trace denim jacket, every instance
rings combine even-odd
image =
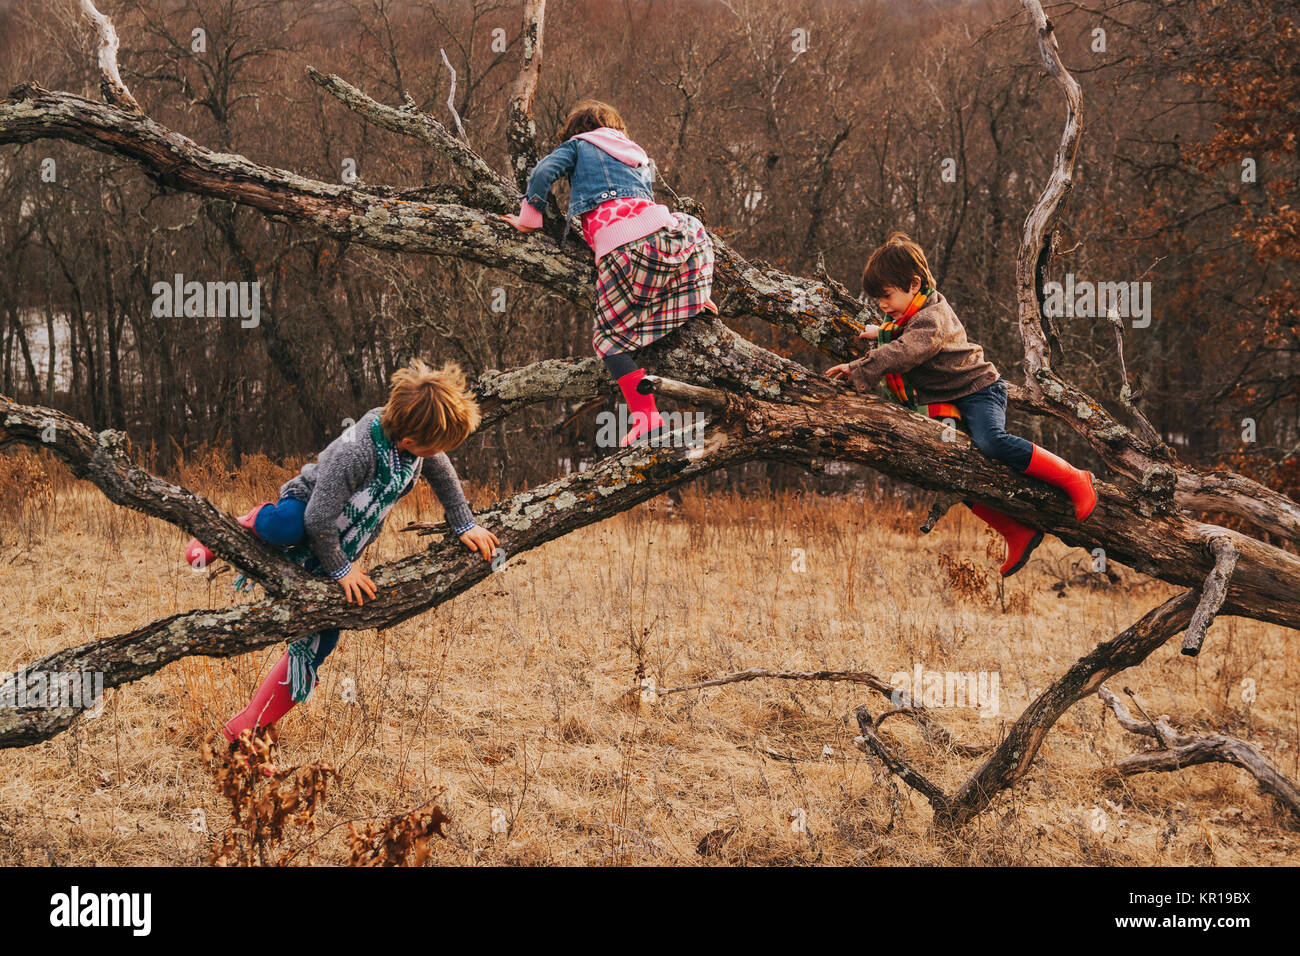
[[[544,213],[551,188],[556,180],[566,178],[570,180],[570,196],[564,234],[567,239],[570,217],[579,216],[608,200],[623,197],[634,197],[653,200],[654,165],[652,159],[638,167],[631,166],[610,155],[597,146],[576,136],[563,143],[539,162],[530,175],[523,200],[540,213]]]

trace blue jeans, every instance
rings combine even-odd
[[[289,547],[301,543],[305,538],[304,519],[306,503],[296,498],[283,497],[276,504],[264,506],[255,517],[253,529],[259,538],[276,547]]]
[[[290,497],[283,497],[274,505],[264,506],[255,517],[254,530],[257,536],[272,546],[286,548],[299,544],[306,539],[304,521],[306,502]],[[335,648],[341,634],[336,628],[319,632],[320,644],[314,663],[318,668]]]
[[[1006,464],[1022,473],[1029,467],[1033,446],[1029,441],[1004,431],[1007,405],[1007,388],[1004,380],[1000,380],[969,395],[952,402],[959,410],[977,448],[989,458]]]

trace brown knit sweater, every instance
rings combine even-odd
[[[869,393],[888,373],[906,373],[922,404],[948,402],[967,396],[998,381],[999,372],[984,356],[982,347],[968,340],[959,319],[943,295],[936,290],[926,306],[914,314],[890,342],[873,348],[865,356],[849,363],[849,380],[856,391]]]

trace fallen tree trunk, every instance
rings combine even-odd
[[[572,238],[562,247],[546,236],[519,234],[495,215],[515,206],[511,185],[429,116],[379,104],[338,78],[311,72],[312,78],[364,118],[403,135],[413,136],[449,155],[471,185],[456,192],[466,202],[429,202],[426,190],[404,191],[378,186],[354,187],[311,180],[286,170],[263,166],[235,154],[216,153],[138,113],[70,94],[43,90],[30,83],[15,88],[0,105],[0,143],[22,143],[47,138],[61,139],[132,161],[161,186],[247,205],[278,221],[288,222],[337,239],[395,251],[451,256],[510,271],[527,281],[542,284],[584,308],[593,307],[594,268],[589,249]],[[1195,472],[1152,450],[1127,428],[1113,419],[1099,402],[1040,367],[1035,368],[1030,389],[1012,388],[1013,401],[1033,413],[1052,416],[1080,432],[1116,471],[1154,487],[1170,486],[1177,505],[1232,514],[1272,533],[1300,542],[1300,504],[1237,474]],[[752,315],[787,330],[836,359],[854,358],[863,307],[832,281],[793,276],[748,260],[715,236],[717,255],[716,289],[722,317]]]
[[[1037,27],[1045,66],[1067,92],[1067,124],[1050,183],[1028,218],[1020,253],[1018,312],[1026,359],[1026,386],[1012,390],[1020,405],[1066,423],[1089,441],[1125,484],[1098,483],[1099,507],[1081,526],[1064,496],[981,456],[964,436],[884,400],[847,391],[804,366],[745,341],[717,319],[698,317],[644,352],[646,366],[680,396],[706,399],[711,412],[699,446],[627,449],[580,475],[568,476],[500,502],[479,517],[498,534],[505,555],[515,555],[618,512],[715,469],[761,458],[810,466],[824,459],[855,461],[952,499],[983,502],[1110,559],[1189,589],[1082,659],[1031,705],[959,793],[946,795],[889,750],[867,719],[861,745],[926,793],[942,826],[966,823],[1027,771],[1042,740],[1062,713],[1111,674],[1135,665],[1195,619],[1194,646],[1219,612],[1300,628],[1300,558],[1257,538],[1194,520],[1179,509],[1192,506],[1239,515],[1256,526],[1300,542],[1300,505],[1241,476],[1198,472],[1177,462],[1170,450],[1115,421],[1100,403],[1055,375],[1050,362],[1052,331],[1041,312],[1041,283],[1081,127],[1077,87],[1059,61],[1052,32],[1037,0],[1023,0]],[[412,108],[383,106],[339,78],[308,71],[312,80],[367,121],[443,151],[465,180],[462,186],[412,190],[324,183],[204,147],[145,116],[117,76],[107,19],[97,17],[107,104],[24,84],[0,102],[0,144],[57,138],[127,159],[162,186],[242,204],[308,230],[381,249],[457,257],[514,273],[590,309],[595,278],[590,252],[574,239],[561,246],[544,234],[520,235],[496,215],[515,206],[518,167],[504,177],[434,119]],[[77,474],[96,483],[112,499],[193,532],[266,587],[268,598],[238,607],[174,615],[117,637],[60,651],[30,665],[27,670],[92,670],[114,688],[191,654],[228,656],[326,628],[387,627],[427,610],[477,584],[493,571],[449,542],[372,571],[380,596],[362,608],[340,603],[332,583],[310,577],[255,541],[199,496],[143,472],[129,461],[120,434],[92,432],[58,412],[0,400],[0,444],[47,446]],[[795,334],[837,360],[852,357],[864,306],[830,277],[795,277],[747,259],[717,239],[717,298],[723,316],[752,315]],[[525,368],[484,374],[477,387],[488,423],[539,401],[595,397],[612,386],[596,359],[577,361],[545,360]],[[0,746],[20,746],[53,736],[71,725],[75,711],[0,712]],[[540,43],[529,50],[512,103],[513,156],[527,156],[527,112],[540,62]],[[528,3],[526,27],[540,40],[543,3]],[[45,442],[41,430],[52,421],[55,438]]]

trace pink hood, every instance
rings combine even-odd
[[[648,155],[634,142],[621,132],[608,127],[602,127],[593,131],[576,134],[575,138],[580,138],[598,147],[611,156],[630,166],[639,167],[648,161]]]

